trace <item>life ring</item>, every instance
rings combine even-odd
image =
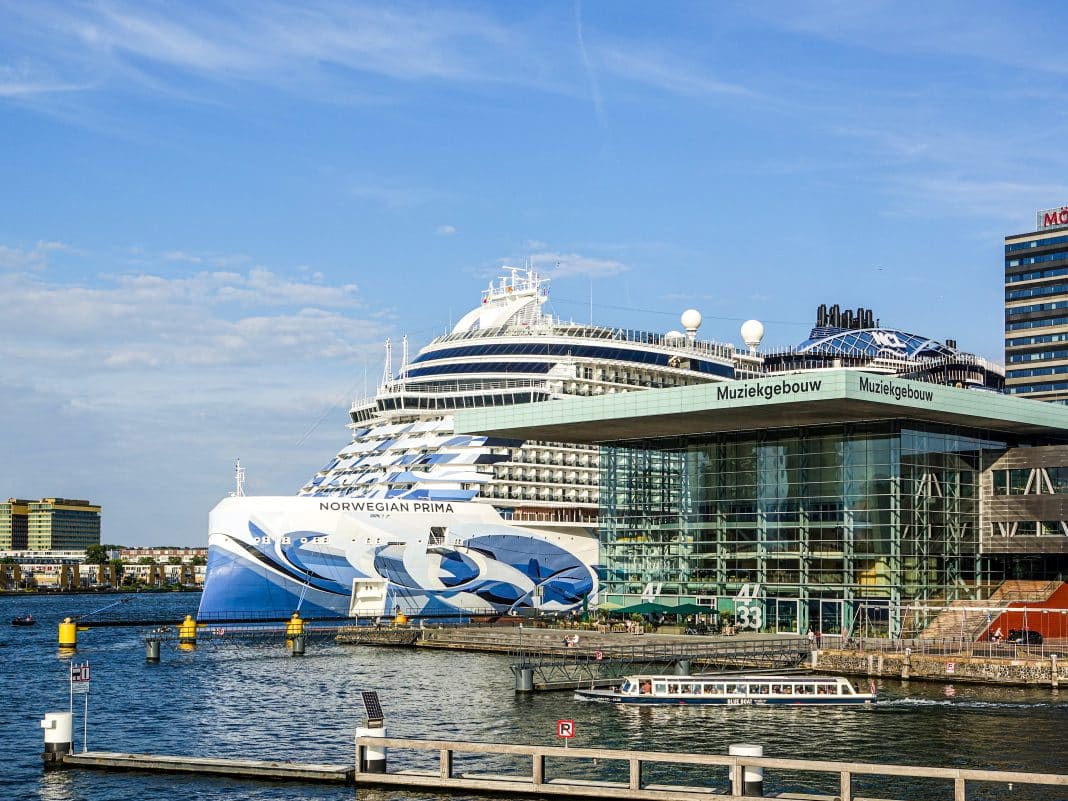
[[[596,650],[594,656],[596,661],[601,661],[603,658],[603,654],[601,650]]]

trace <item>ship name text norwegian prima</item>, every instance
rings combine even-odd
[[[350,411],[350,440],[293,496],[247,497],[239,490],[216,506],[209,515],[209,562],[199,614],[201,620],[280,618],[299,609],[304,616],[373,619],[399,611],[415,616],[458,617],[529,610],[565,611],[596,600],[598,548],[596,533],[599,485],[597,448],[560,444],[455,434],[452,415],[456,410],[714,382],[837,366],[942,382],[964,374],[971,384],[996,388],[997,370],[950,346],[902,332],[866,326],[865,313],[821,313],[809,341],[797,348],[762,356],[756,353],[764,328],[753,320],[741,327],[748,350],[696,339],[702,316],[692,309],[681,315],[684,332],[653,333],[563,322],[543,312],[549,283],[532,270],[510,270],[481,294],[480,302],[446,334],[433,340],[409,361],[406,339],[396,375],[389,343],[383,382],[374,397],[355,402]]]

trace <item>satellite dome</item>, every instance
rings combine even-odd
[[[667,332],[664,336],[665,340],[676,340],[685,338],[685,334],[675,330]]]
[[[763,325],[760,321],[751,319],[743,323],[740,329],[742,339],[752,352],[754,352],[764,337],[765,330]]]
[[[702,316],[700,312],[694,309],[688,309],[681,314],[680,321],[683,327],[690,332],[695,332],[700,326],[702,322]]]

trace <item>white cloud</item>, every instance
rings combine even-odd
[[[634,42],[624,42],[598,48],[597,59],[605,70],[621,78],[651,86],[674,93],[696,96],[710,96],[717,95],[756,98],[758,94],[745,86],[737,83],[721,80],[711,74],[710,69],[693,62],[688,62],[664,50],[655,50],[648,47],[636,47]]]
[[[39,241],[31,248],[12,247],[0,245],[0,269],[19,270],[28,269],[38,271],[43,270],[48,267],[49,254],[55,252],[69,250],[69,246],[63,243],[55,241]]]
[[[187,262],[197,264],[202,263],[203,259],[202,257],[195,255],[186,253],[182,251],[170,251],[163,254],[163,258],[168,261]]]
[[[445,236],[449,236],[456,233],[458,231],[454,225],[441,225],[436,228],[436,233]]]

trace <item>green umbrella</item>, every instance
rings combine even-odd
[[[672,608],[662,604],[650,602],[643,602],[633,605],[620,608],[613,611],[623,614],[645,614],[666,613],[670,612]]]

